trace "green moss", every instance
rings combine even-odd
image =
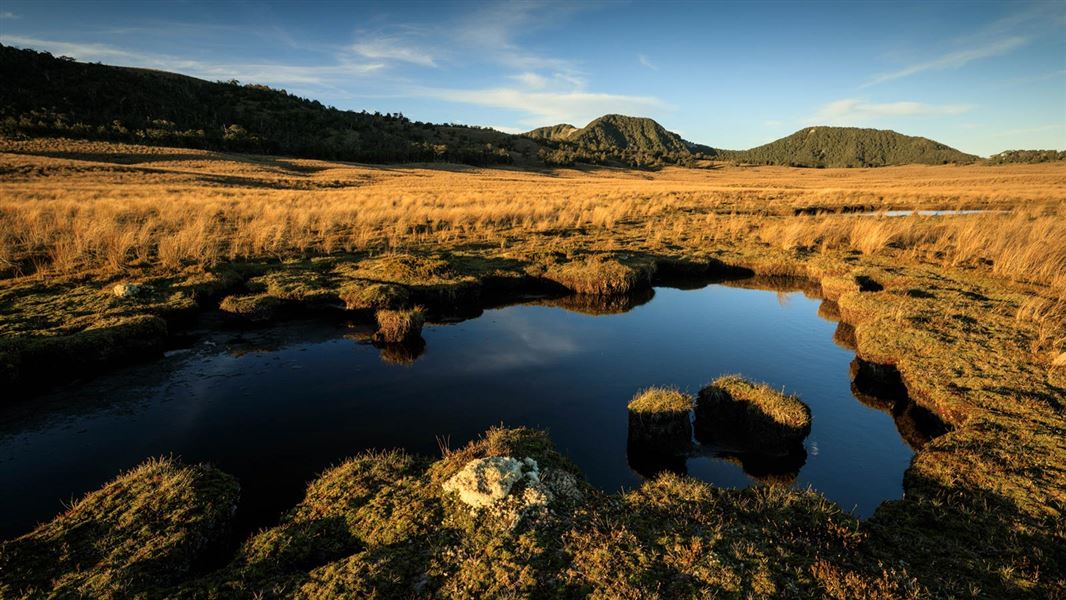
[[[219,305],[221,311],[242,317],[252,321],[265,321],[274,318],[284,303],[279,298],[263,293],[244,295],[233,295],[225,297]]]
[[[0,596],[7,598],[36,597],[46,594],[61,597],[110,597],[154,593],[189,576],[198,557],[222,539],[237,502],[238,486],[232,478],[208,467],[182,465],[171,459],[151,460],[120,476],[99,490],[84,497],[63,514],[26,535],[0,545]]]
[[[248,283],[249,289],[281,300],[311,303],[336,302],[338,298],[333,283],[328,276],[316,269],[295,266],[270,271],[263,275],[250,279]]]
[[[386,254],[364,259],[356,263],[339,264],[336,268],[338,275],[348,281],[355,279],[403,286],[408,289],[412,300],[432,304],[456,304],[474,301],[478,297],[480,286],[478,278],[455,268],[449,258],[439,255]]]

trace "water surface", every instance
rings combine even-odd
[[[486,310],[481,317],[457,323],[426,325],[424,353],[417,357],[390,355],[392,362],[341,324],[321,320],[292,322],[254,331],[213,331],[187,350],[67,387],[31,402],[33,408],[6,412],[0,425],[0,471],[6,492],[0,496],[1,538],[20,534],[61,511],[62,503],[86,493],[148,457],[173,454],[189,462],[207,461],[238,477],[243,487],[238,527],[244,531],[269,524],[301,498],[306,483],[330,465],[365,449],[397,447],[437,456],[439,438],[457,447],[494,425],[546,428],[560,451],[577,463],[592,483],[609,492],[634,487],[644,479],[627,460],[627,403],[637,390],[652,385],[675,386],[692,393],[720,374],[738,373],[799,395],[812,409],[814,428],[804,443],[806,458],[791,485],[815,488],[846,509],[867,517],[881,501],[902,497],[902,475],[912,455],[889,414],[863,404],[851,392],[849,365],[854,353],[833,343],[834,323],[818,317],[819,302],[798,292],[784,293],[714,284],[695,290],[656,288],[653,299],[622,314],[590,315],[540,303]],[[754,479],[735,463],[704,451],[681,460],[680,468],[703,480],[731,488],[751,485]]]

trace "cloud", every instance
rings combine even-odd
[[[973,106],[960,104],[935,105],[917,102],[903,101],[888,103],[874,103],[861,99],[842,99],[825,104],[808,121],[812,123],[831,125],[836,124],[852,124],[878,118],[891,117],[909,117],[950,116],[962,114],[971,110]]]
[[[638,54],[637,57],[640,64],[645,67],[652,70],[658,70],[658,67],[650,61],[650,60],[646,55],[642,54]]]
[[[74,43],[19,36],[0,34],[0,43],[6,45],[32,49],[40,51],[47,51],[53,54],[70,56],[85,61],[127,60],[136,58],[140,55],[103,44],[95,43]]]
[[[417,48],[397,38],[391,37],[383,37],[357,42],[351,45],[350,50],[364,57],[375,60],[391,60],[400,61],[427,67],[436,67],[437,64],[433,55],[427,51]]]
[[[0,11],[0,20],[13,20],[21,18],[16,14],[10,11]]]
[[[994,138],[1010,137],[1013,136],[1052,131],[1061,133],[1063,137],[1059,140],[1066,140],[1066,123],[1060,122],[1033,127],[1013,129],[998,132],[990,135]]]
[[[540,89],[547,86],[548,80],[544,77],[538,74],[531,72],[527,72],[515,75],[509,77],[530,88]]]
[[[382,63],[362,63],[340,60],[333,64],[318,66],[294,65],[271,63],[213,63],[165,55],[128,51],[104,44],[66,42],[19,36],[0,35],[0,43],[70,56],[81,61],[119,63],[123,65],[172,71],[208,80],[237,80],[275,85],[300,85],[329,86],[342,83],[351,77],[368,75],[380,71],[386,66]]]
[[[500,87],[498,88],[469,90],[429,88],[414,91],[419,95],[449,101],[517,111],[526,114],[519,122],[532,127],[565,122],[584,124],[606,113],[642,114],[650,110],[670,109],[669,105],[654,97],[587,92],[582,90],[540,91]]]
[[[932,60],[914,64],[899,70],[878,75],[866,82],[859,87],[867,87],[929,71],[960,68],[973,61],[1005,54],[1023,45],[1028,42],[1028,38],[1020,36],[1015,36],[993,41],[974,47],[945,54]]]

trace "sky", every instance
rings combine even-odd
[[[561,122],[581,126],[607,112],[651,117],[691,141],[721,148],[742,149],[765,143],[813,124],[884,128],[928,137],[965,151],[987,156],[1006,149],[1066,148],[1066,1],[1046,2],[654,2],[588,1],[474,2],[197,2],[193,1],[77,2],[3,0],[0,4],[0,43],[70,56],[85,61],[168,70],[206,79],[266,84],[343,109],[402,113],[413,120],[483,125],[514,133]]]

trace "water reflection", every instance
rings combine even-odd
[[[635,298],[598,304],[575,298],[488,309],[477,319],[425,325],[421,347],[377,348],[363,339],[368,332],[321,319],[239,331],[208,329],[189,351],[62,388],[16,411],[7,411],[0,423],[0,465],[6,487],[20,493],[0,495],[0,537],[21,533],[62,509],[61,502],[77,497],[152,456],[175,454],[190,462],[208,461],[239,478],[243,488],[237,528],[253,529],[269,523],[301,498],[307,481],[338,460],[367,449],[398,447],[429,456],[438,454],[437,437],[449,435],[454,448],[494,425],[525,426],[547,429],[559,449],[575,462],[594,485],[611,492],[631,487],[661,471],[683,472],[728,488],[769,480],[813,487],[848,510],[868,516],[881,501],[902,496],[902,476],[913,454],[890,413],[865,406],[852,395],[849,368],[854,353],[833,343],[835,324],[819,317],[815,290],[800,285],[783,292],[784,302],[761,281],[684,290],[662,288]],[[628,444],[627,401],[648,386],[673,386],[692,394],[717,376],[735,372],[796,394],[812,408],[813,429],[801,448],[771,457],[705,442],[686,455],[664,457]]]

